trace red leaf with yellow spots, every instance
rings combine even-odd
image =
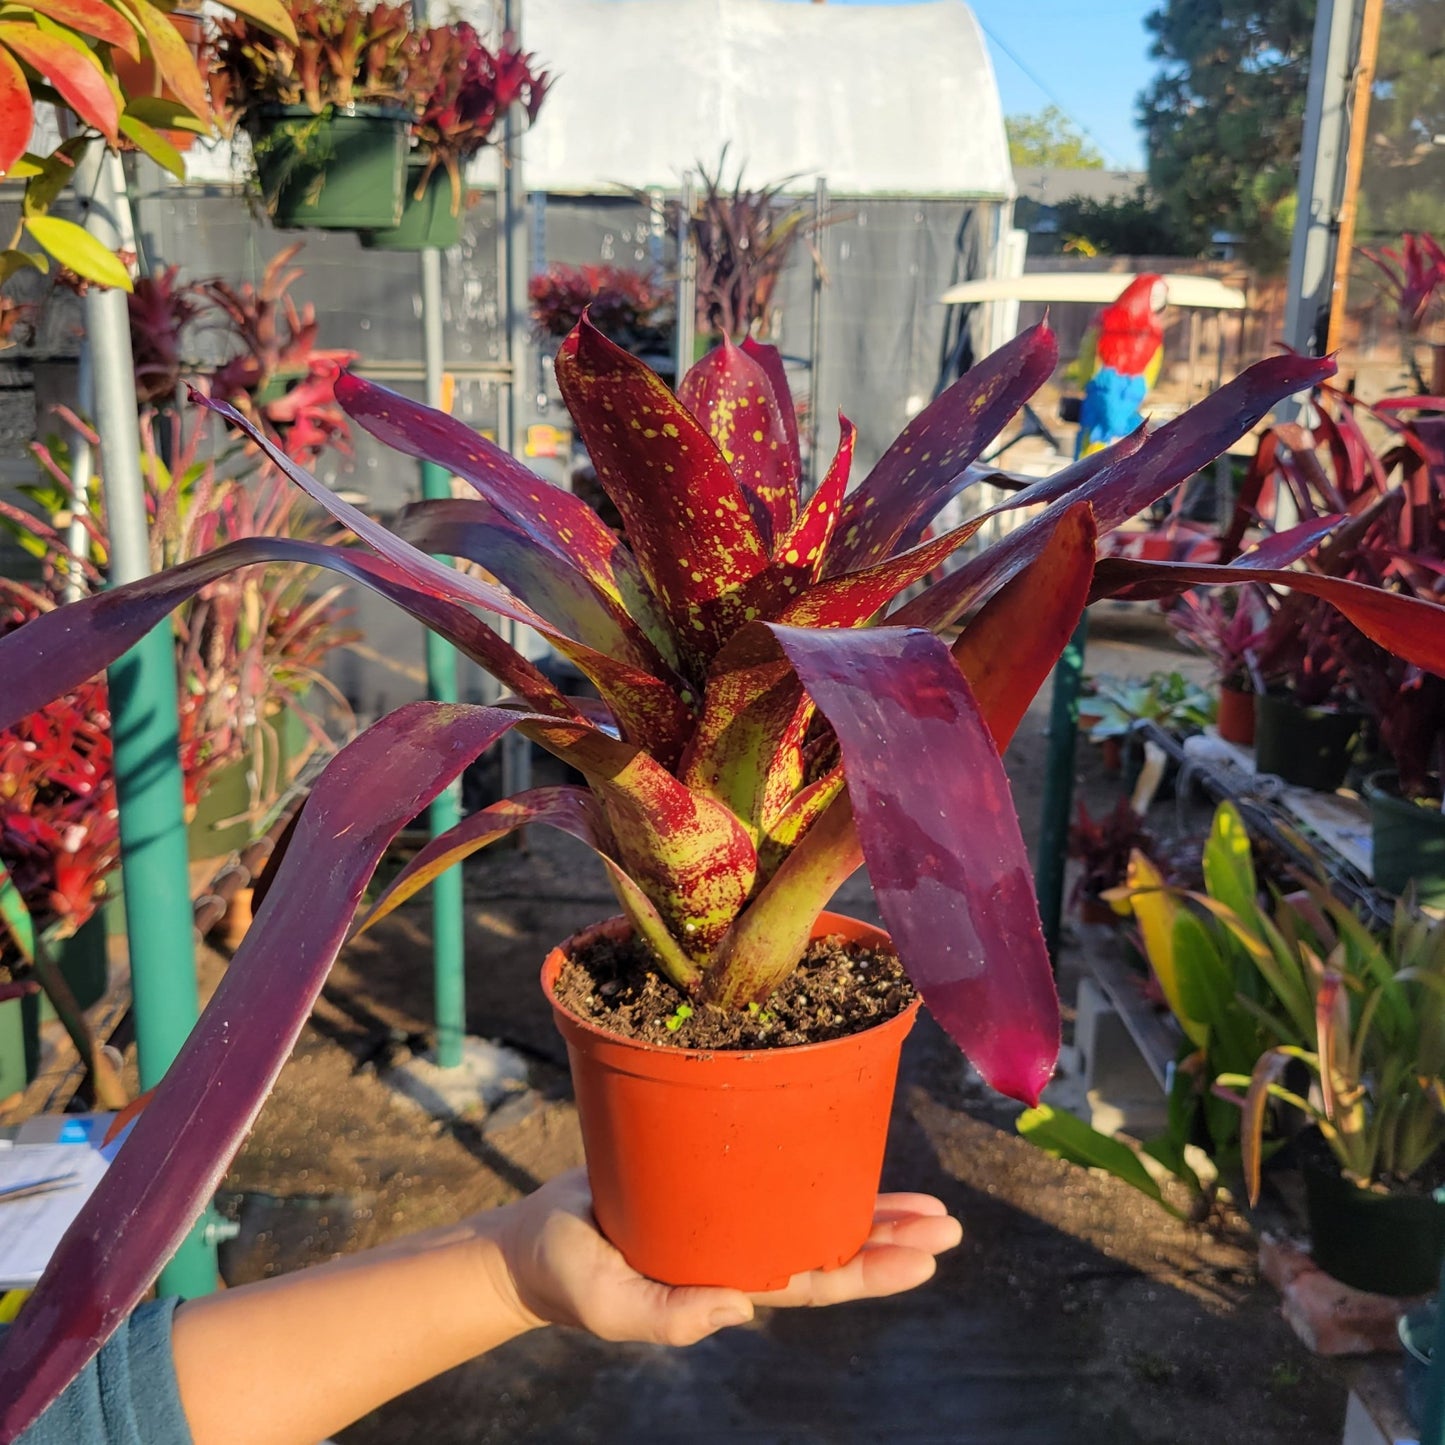
[[[1087,602],[1094,569],[1097,539],[1088,503],[1077,503],[1065,513],[1040,556],[992,599],[967,626],[951,652],[967,680],[1000,754],[1006,749],[1026,711],[1068,643]]]
[[[761,836],[765,818],[782,810],[802,781],[801,742],[806,725],[805,698],[792,669],[765,630],[751,626],[736,634],[717,656],[707,679],[701,718],[680,764],[679,774],[690,789],[721,801],[741,820],[755,841]]]
[[[820,575],[829,541],[837,524],[848,482],[856,439],[855,427],[840,413],[840,439],[838,449],[822,482],[801,512],[794,525],[776,544],[774,561],[784,586],[791,593],[796,593]]]
[[[741,348],[746,355],[759,364],[767,376],[786,439],[795,476],[802,477],[801,453],[796,411],[784,364],[780,353],[776,347],[761,343],[749,336],[744,339]]]
[[[983,523],[981,516],[909,551],[851,573],[825,579],[786,604],[777,619],[793,626],[859,627],[907,587],[934,570],[977,532]]]
[[[972,368],[907,425],[862,484],[847,499],[826,561],[826,575],[836,575],[887,558],[906,529],[924,524],[952,494],[951,486],[1048,378],[1057,362],[1057,343],[1046,325],[1030,328]]]
[[[676,658],[667,625],[635,561],[618,537],[580,497],[539,477],[461,421],[346,371],[335,382],[336,399],[349,416],[374,437],[405,455],[436,462],[475,487],[479,493],[524,534],[574,568],[633,617],[664,654]]]
[[[522,724],[522,731],[584,774],[601,801],[615,845],[616,860],[645,893],[684,952],[695,960],[705,959],[746,903],[756,875],[756,852],[745,828],[728,808],[687,788],[645,751],[612,739],[588,726],[533,716]]]
[[[797,515],[799,499],[799,471],[775,401],[773,387],[763,367],[724,336],[723,344],[709,352],[688,371],[678,389],[678,399],[708,431],[734,474],[764,541],[770,546],[789,531]]]
[[[732,473],[713,440],[652,370],[604,337],[585,318],[562,344],[556,367],[559,385],[603,486],[621,514],[626,535],[642,571],[671,622],[685,660],[699,676],[718,649],[747,619],[747,609],[758,607],[758,586],[766,587],[768,550]]]

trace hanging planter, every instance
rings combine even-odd
[[[403,208],[399,224],[389,229],[360,232],[360,241],[364,248],[399,251],[446,250],[461,243],[462,211],[452,212],[453,194],[451,183],[446,171],[439,168],[434,171],[420,197],[415,194],[426,166],[423,161],[412,161],[407,165]]]
[[[1357,712],[1333,707],[1303,707],[1286,693],[1263,693],[1256,695],[1256,772],[1276,775],[1289,784],[1331,793],[1344,784],[1363,719]]]
[[[895,1017],[863,1032],[817,1044],[769,1049],[707,1052],[655,1045],[622,1037],[578,1016],[557,1000],[555,989],[563,966],[575,952],[599,938],[625,940],[632,926],[619,917],[576,935],[548,954],[541,980],[568,1049],[598,1224],[636,1269],[662,1282],[724,1285],[757,1292],[777,1288],[799,1271],[835,1266],[852,1257],[869,1234],[901,1047],[918,1011],[916,999]],[[851,943],[892,950],[887,933],[839,915],[823,913],[812,937],[840,936]]]
[[[1439,803],[1439,792],[1431,802],[1418,801],[1401,795],[1398,774],[1391,770],[1374,773],[1366,780],[1365,793],[1370,807],[1373,844],[1373,874],[1376,885],[1398,895],[1413,882],[1420,902],[1445,907],[1445,813]]]
[[[277,227],[358,230],[394,227],[400,220],[403,210],[408,119],[403,112],[386,106],[360,105],[314,113],[305,106],[264,106],[249,120],[257,174],[267,212]]]

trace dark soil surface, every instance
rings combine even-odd
[[[634,937],[618,941],[601,936],[578,949],[560,973],[556,990],[559,1001],[575,1014],[625,1037],[679,1049],[756,1050],[824,1042],[862,1031],[899,1015],[913,1000],[916,993],[893,953],[846,943],[839,937],[821,939],[812,944],[798,969],[764,1001],[743,1011],[727,1010],[690,1000],[655,970],[648,949]]]
[[[749,1441],[764,1445],[882,1442],[952,1445],[1326,1445],[1340,1439],[1345,1393],[1336,1375],[1306,1352],[1279,1317],[1276,1296],[1258,1280],[1252,1241],[1241,1225],[1216,1234],[1180,1223],[1117,1181],[1053,1161],[1013,1133],[1015,1107],[985,1091],[925,1011],[905,1045],[883,1187],[934,1192],[965,1222],[965,1240],[928,1287],[901,1298],[821,1311],[775,1311],[686,1351],[603,1343],[572,1331],[541,1331],[446,1375],[343,1432],[338,1445],[547,1445]],[[467,868],[468,1009],[471,1032],[504,1041],[531,1061],[530,1088],[488,1115],[440,1124],[382,1082],[385,1068],[426,1044],[431,996],[429,917],[425,900],[402,910],[342,954],[310,1023],[226,1181],[223,1202],[242,1230],[221,1256],[231,1283],[294,1268],[507,1201],[583,1159],[562,1046],[537,980],[548,947],[617,910],[599,865],[573,840],[535,828],[524,851],[492,849]],[[1106,612],[1090,638],[1090,670],[1140,675],[1179,658],[1159,656],[1157,628],[1108,625]],[[1043,707],[1036,705],[1007,759],[1027,837],[1037,828],[1044,768]],[[1089,805],[1106,811],[1122,785],[1099,771],[1097,750],[1080,746],[1080,768]],[[878,921],[863,878],[852,879],[833,906],[867,921]]]

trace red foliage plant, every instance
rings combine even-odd
[[[556,338],[567,337],[587,312],[590,322],[607,338],[634,352],[647,344],[665,345],[665,327],[669,320],[673,299],[670,291],[646,274],[613,265],[599,264],[576,266],[554,263],[528,283],[533,325],[540,335]]]

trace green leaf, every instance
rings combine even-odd
[[[48,260],[44,255],[25,252],[17,249],[11,249],[0,252],[0,284],[3,284],[22,269],[28,267],[32,268],[43,274],[48,271]]]
[[[132,112],[128,111],[120,116],[119,125],[121,133],[135,144],[148,157],[181,180],[185,180],[185,163],[181,155],[165,137],[135,116]]]
[[[61,263],[83,278],[101,285],[130,292],[132,288],[130,276],[121,261],[80,226],[62,218],[50,216],[35,216],[26,218],[25,226],[35,241]]]
[[[1133,1187],[1177,1215],[1177,1211],[1165,1202],[1159,1185],[1134,1150],[1119,1140],[1103,1134],[1069,1113],[1043,1105],[1022,1112],[1015,1124],[1020,1135],[1052,1156],[1084,1167],[1101,1169]]]
[[[153,129],[171,131],[185,131],[200,135],[210,134],[210,128],[178,102],[168,98],[148,96],[130,98],[124,114],[132,116]]]
[[[1248,834],[1238,809],[1231,802],[1223,802],[1216,811],[1211,831],[1203,852],[1203,872],[1209,894],[1232,910],[1242,919],[1251,920],[1256,910],[1257,884]]]

